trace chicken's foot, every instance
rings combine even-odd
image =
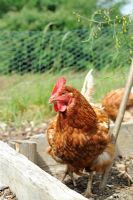
[[[107,183],[107,181],[108,175],[112,166],[112,164],[107,168],[106,169],[102,175],[102,179],[100,185],[99,184],[99,189],[102,190],[104,189]]]
[[[93,172],[90,172],[88,183],[87,182],[87,187],[84,193],[83,194],[84,196],[88,198],[92,196],[93,195],[92,192],[92,186],[93,176]]]

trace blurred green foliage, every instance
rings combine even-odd
[[[51,26],[49,26],[50,31],[51,30],[59,29],[57,30],[66,30],[80,28],[84,27],[88,27],[88,22],[84,20],[81,20],[80,23],[76,20],[75,15],[72,13],[76,12],[89,18],[90,18],[96,9],[99,9],[97,5],[98,0],[63,0],[8,0],[0,0],[0,30],[6,29],[7,30],[16,30],[14,31],[30,30],[35,31],[35,30],[39,31],[44,30],[46,26],[51,22]],[[112,8],[113,10],[113,14],[119,13],[119,9],[124,0],[123,1],[116,3],[114,7]],[[103,2],[103,7],[104,5],[104,0]],[[105,2],[109,1],[111,0],[108,0]]]
[[[44,30],[47,25],[47,24],[51,23],[54,24],[50,26],[50,29],[59,29],[57,30],[72,29],[82,27],[84,23],[78,23],[74,15],[73,14],[74,11],[78,11],[82,14],[89,16],[93,13],[96,7],[96,0],[66,0],[53,0],[28,0],[30,1],[22,0],[1,0],[0,3],[0,30],[4,28],[4,29],[13,30]]]
[[[16,72],[22,74],[29,72],[44,72],[47,70],[57,71],[63,68],[69,68],[79,70],[94,67],[98,69],[105,67],[114,67],[128,66],[133,53],[133,27],[129,16],[122,17],[119,11],[122,2],[117,4],[110,10],[101,9],[97,9],[97,0],[43,0],[1,0],[0,5],[0,73],[12,73]]]

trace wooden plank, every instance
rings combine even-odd
[[[9,185],[11,189],[16,195],[19,200],[87,200],[86,198],[74,191],[70,189],[55,178],[48,174],[26,158],[26,157],[20,154],[13,149],[7,144],[3,142],[0,141],[0,179],[3,185]]]
[[[16,150],[16,143],[12,141],[9,141],[8,143],[10,147],[11,147]]]
[[[36,153],[37,153],[36,147],[37,149],[36,144],[37,143],[32,141],[26,140],[13,140],[15,141],[11,141],[10,140],[9,145],[13,148],[18,152],[24,155],[30,160],[35,163],[37,163],[37,157]]]
[[[27,141],[22,141],[20,142],[16,141],[16,142],[19,146],[19,151],[18,152],[24,155],[31,161],[35,163],[37,162],[36,159],[36,143],[35,142]]]
[[[119,154],[120,154],[125,157],[133,156],[133,141],[132,143],[133,139],[133,122],[131,121],[127,122],[123,122],[121,126],[119,136],[117,140],[117,145],[119,150]],[[112,134],[114,127],[114,125],[111,125],[110,130]]]

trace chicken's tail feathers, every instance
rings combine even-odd
[[[89,101],[91,100],[91,98],[93,90],[93,84],[94,84],[92,72],[93,72],[93,69],[90,69],[86,76],[84,80],[83,86],[81,90],[81,94]]]

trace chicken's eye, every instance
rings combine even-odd
[[[74,96],[73,95],[72,91],[71,93],[69,93],[70,96]]]

